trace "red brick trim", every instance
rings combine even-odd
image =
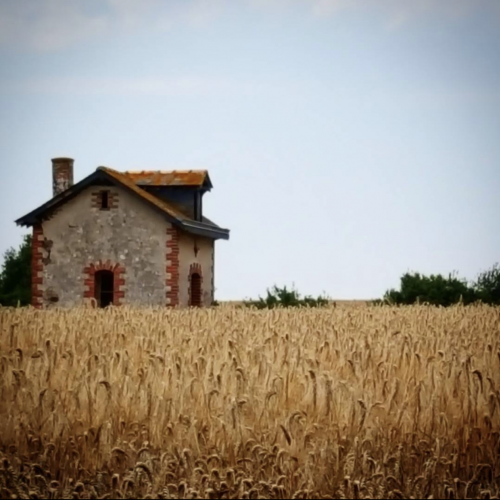
[[[103,210],[109,210],[118,208],[119,196],[117,192],[113,192],[108,189],[100,189],[102,190],[91,192],[91,198],[92,208],[95,208]],[[102,209],[102,193],[107,191],[108,195],[108,209]]]
[[[190,267],[188,279],[188,288],[189,306],[192,306],[191,298],[191,289],[192,275],[197,273],[200,277],[200,292],[201,296],[200,297],[200,302],[202,306],[203,304],[203,275],[201,265],[198,263],[193,263]]]
[[[194,263],[190,265],[189,277],[191,277],[193,273],[194,274],[196,273],[202,276],[202,269],[200,264],[198,263]]]
[[[212,307],[215,301],[215,250],[215,240],[213,240],[212,243],[211,250],[212,254],[211,265],[211,304],[210,304]]]
[[[166,270],[167,275],[166,284],[166,300],[167,306],[174,307],[179,305],[179,233],[177,228],[173,225],[167,228],[166,255],[166,263],[167,261]]]
[[[97,264],[91,264],[83,270],[85,287],[84,294],[84,299],[95,299],[95,274],[99,271],[108,271],[113,272],[114,278],[114,282],[113,305],[117,306],[121,305],[121,301],[125,296],[125,292],[123,288],[125,285],[125,268],[119,264],[114,264],[109,260],[103,263],[101,259]]]
[[[36,224],[33,226],[32,245],[31,275],[32,289],[32,298],[31,300],[33,307],[40,309],[43,305],[43,292],[41,288],[43,284],[43,271],[44,267],[43,260],[43,247],[44,241],[43,228],[41,224]]]

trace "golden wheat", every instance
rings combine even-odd
[[[173,311],[128,309],[55,311],[43,312],[28,309],[0,309],[0,498],[430,498],[499,498],[500,489],[500,309],[484,306],[443,309],[420,306],[404,308],[381,307],[259,311],[236,308]]]

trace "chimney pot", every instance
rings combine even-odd
[[[52,159],[53,183],[53,195],[54,197],[65,191],[71,187],[74,183],[74,179],[73,170],[74,160],[70,158],[62,157]]]

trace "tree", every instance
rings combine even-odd
[[[500,267],[498,263],[490,269],[481,273],[478,277],[474,285],[478,299],[487,304],[500,305]]]
[[[0,274],[0,305],[5,306],[15,306],[19,305],[24,306],[31,304],[31,258],[32,252],[31,239],[31,235],[26,235],[18,250],[11,248],[4,253],[4,260]]]
[[[467,281],[463,280],[452,274],[445,278],[442,274],[426,276],[416,273],[407,273],[402,276],[401,281],[400,290],[390,290],[384,295],[384,303],[408,305],[419,302],[434,305],[449,306],[461,302],[465,304],[469,304],[477,300],[476,290],[468,285]]]

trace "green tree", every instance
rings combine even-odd
[[[447,278],[440,274],[427,276],[417,273],[407,273],[402,276],[399,290],[389,290],[384,297],[384,302],[391,304],[409,305],[419,302],[434,305],[449,306],[461,302],[465,304],[471,303],[477,300],[477,294],[473,287],[470,287],[466,281],[459,278],[451,273]]]
[[[498,263],[490,269],[481,273],[474,284],[474,288],[476,292],[478,299],[487,304],[500,305],[500,267]]]
[[[24,306],[31,304],[31,257],[32,253],[31,244],[31,235],[26,235],[18,250],[12,248],[6,251],[0,274],[0,305],[5,306],[15,306],[19,305]]]

